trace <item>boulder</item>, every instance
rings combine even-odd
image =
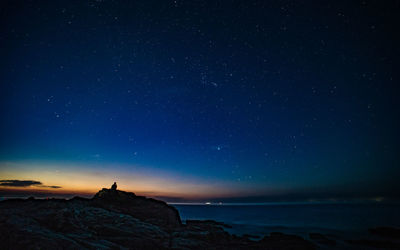
[[[92,199],[92,205],[116,212],[127,214],[142,221],[164,227],[169,229],[179,227],[182,225],[179,213],[177,209],[162,201],[135,195],[134,193],[104,188],[96,194]]]

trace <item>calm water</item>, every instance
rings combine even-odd
[[[331,230],[346,231],[364,231],[370,227],[383,226],[400,226],[400,204],[389,204],[376,203],[372,204],[304,204],[260,205],[173,205],[178,209],[183,220],[190,219],[210,219],[227,223],[233,225],[235,229],[246,233],[261,234],[276,230],[287,231],[298,229],[311,229],[323,231]]]

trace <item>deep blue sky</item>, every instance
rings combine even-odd
[[[227,183],[218,187],[236,190],[229,196],[270,196],[289,195],[305,197],[360,197],[395,196],[399,177],[399,105],[398,94],[399,38],[397,32],[399,1],[127,1],[100,1],[5,1],[1,2],[0,63],[0,158],[4,175],[15,176],[5,163],[34,164],[80,165],[89,170],[103,169],[112,172],[111,164],[117,164],[116,171],[135,175],[136,165],[160,177],[167,175],[176,182],[190,182],[194,179],[200,186],[212,183]]]

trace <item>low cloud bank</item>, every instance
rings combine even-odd
[[[0,180],[0,186],[13,187],[42,187],[55,189],[62,188],[59,186],[49,186],[43,185],[43,183],[39,181],[29,180]]]

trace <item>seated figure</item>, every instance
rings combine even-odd
[[[114,183],[111,187],[111,190],[117,190],[117,185],[115,181]]]

